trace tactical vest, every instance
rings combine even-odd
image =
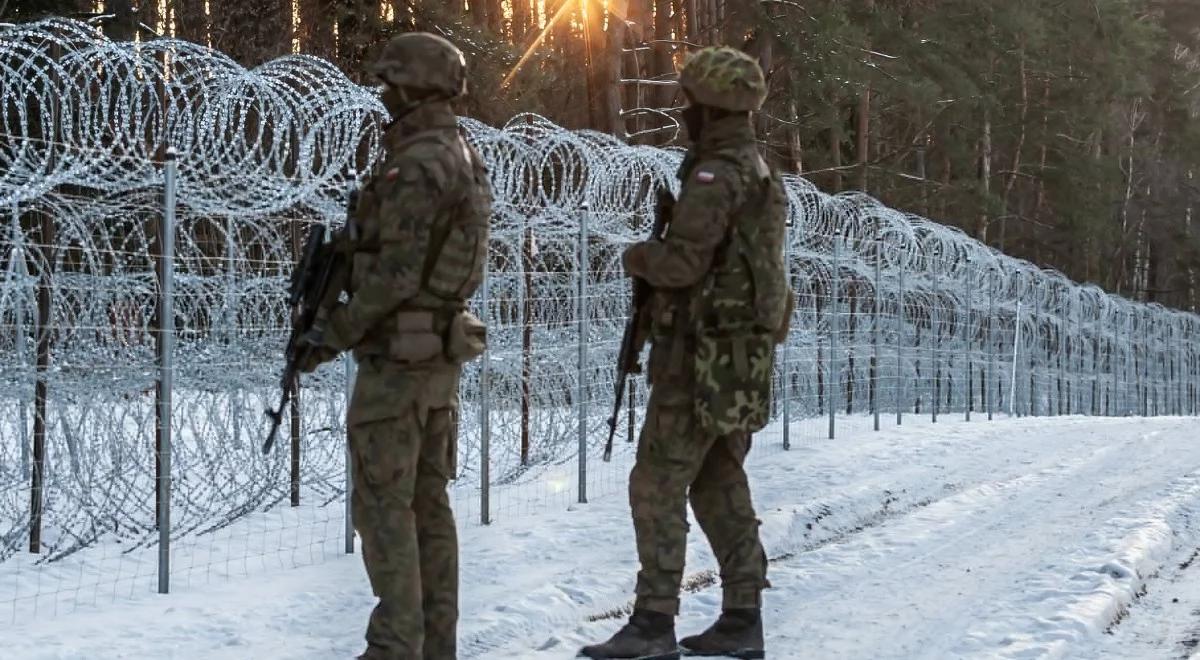
[[[400,142],[364,189],[358,215],[362,222],[362,240],[357,241],[354,251],[350,293],[358,289],[363,278],[376,267],[380,249],[378,215],[381,201],[376,186],[380,173],[418,144],[431,143],[438,147],[438,160],[446,166],[440,173],[446,178],[438,183],[440,194],[428,217],[416,219],[427,223],[428,243],[420,268],[416,294],[407,300],[389,321],[371,330],[356,349],[356,355],[386,355],[398,363],[420,364],[443,359],[458,365],[481,355],[486,342],[486,329],[481,321],[466,310],[466,302],[482,283],[487,256],[492,199],[486,168],[478,155],[459,132],[449,128],[438,128],[416,133]]]
[[[744,200],[732,215],[725,239],[718,251],[714,264],[694,301],[697,306],[695,317],[703,329],[774,333],[786,323],[791,292],[787,279],[783,248],[786,237],[786,195],[779,175],[772,172],[757,150],[751,145],[737,151],[714,154],[719,158],[735,163],[743,178]]]
[[[429,249],[422,270],[422,292],[447,302],[461,304],[471,297],[481,284],[488,252],[489,230],[488,225],[492,211],[492,199],[485,166],[479,156],[460,134],[453,146],[461,154],[463,166],[455,170],[461,178],[451,187],[448,212],[439,214],[436,223],[431,229]]]
[[[394,150],[393,157],[402,155],[408,150],[421,143],[436,143],[450,155],[449,180],[442,183],[444,190],[440,203],[430,218],[428,248],[421,266],[419,292],[404,306],[409,309],[460,310],[481,284],[487,255],[489,235],[488,226],[492,210],[492,200],[485,164],[460,133],[445,128],[419,132],[403,140]],[[355,254],[356,272],[367,272],[378,253],[378,228],[364,227],[365,235]],[[380,201],[373,184],[378,174],[364,190],[358,214],[366,222],[374,222]],[[389,163],[381,163],[380,171],[389,167]]]
[[[716,255],[713,265],[694,298],[695,335],[693,408],[699,429],[717,435],[753,433],[763,428],[769,419],[775,346],[785,336],[793,295],[788,283],[783,254],[786,226],[786,199],[780,177],[772,172],[752,144],[729,152],[720,153],[716,156],[734,163],[743,179],[743,199],[732,214],[726,235]]]

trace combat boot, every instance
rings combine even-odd
[[[670,615],[646,610],[635,609],[627,624],[606,642],[585,647],[580,652],[579,656],[599,660],[613,659],[632,660],[678,660],[680,656],[674,630],[674,617]]]
[[[702,633],[684,638],[679,644],[685,656],[716,656],[749,660],[765,658],[763,629],[760,609],[725,609],[716,622]]]

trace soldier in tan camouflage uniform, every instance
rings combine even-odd
[[[637,580],[635,609],[628,623],[606,643],[585,647],[580,653],[591,658],[671,659],[684,654],[765,658],[760,612],[767,564],[743,464],[754,432],[762,428],[768,417],[775,345],[786,335],[792,300],[783,260],[786,200],[780,180],[757,151],[749,113],[758,109],[766,97],[764,75],[755,60],[731,48],[706,48],[689,59],[679,78],[690,104],[684,113],[692,144],[678,173],[683,187],[665,240],[636,243],[623,256],[627,273],[645,279],[655,290],[651,312],[649,375],[652,391],[629,487],[641,571]],[[688,501],[719,562],[723,591],[723,614],[705,633],[676,642],[673,619],[678,612],[688,529],[686,509]]]
[[[465,302],[480,284],[487,252],[491,194],[483,162],[462,136],[449,102],[466,91],[466,71],[462,53],[445,39],[429,34],[406,34],[390,40],[372,71],[384,85],[382,99],[393,118],[384,135],[386,153],[362,189],[352,234],[341,247],[352,254],[348,285],[349,302],[332,307],[309,341],[322,347],[320,360],[350,349],[360,366],[347,417],[354,483],[352,511],[372,589],[378,600],[367,628],[368,649],[360,658],[371,660],[451,660],[456,657],[458,558],[456,528],[445,487],[456,471],[457,391],[462,364],[483,352],[484,325],[466,310]]]

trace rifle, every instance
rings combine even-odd
[[[654,289],[642,278],[634,277],[632,284],[632,296],[630,314],[624,329],[617,360],[617,372],[615,382],[615,401],[612,415],[607,421],[609,432],[603,456],[605,462],[610,462],[617,420],[623,401],[627,376],[641,372],[639,361],[641,350],[645,342],[643,313]],[[655,219],[651,233],[650,239],[661,241],[670,222],[675,200],[668,187],[661,184],[657,191],[657,197]]]
[[[298,264],[291,274],[288,304],[293,313],[292,327],[285,350],[285,365],[281,379],[282,394],[278,409],[264,411],[271,421],[270,430],[262,449],[264,456],[271,451],[282,420],[283,411],[294,396],[298,378],[299,367],[317,347],[300,340],[312,329],[324,307],[334,300],[340,291],[331,286],[337,273],[343,271],[343,252],[332,243],[325,243],[326,232],[324,225],[312,225]],[[351,190],[345,232],[353,236],[353,216],[357,201],[357,191]]]

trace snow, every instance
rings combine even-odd
[[[771,565],[765,611],[770,658],[1186,658],[1200,639],[1200,452],[1195,419],[1062,417],[939,423],[908,417],[901,428],[846,430],[835,440],[794,442],[791,451],[780,450],[779,429],[758,436],[749,467]],[[362,629],[373,600],[358,557],[331,553],[319,564],[182,587],[168,596],[135,593],[80,610],[0,629],[0,656],[38,659],[112,658],[301,659],[350,658],[362,649]],[[569,658],[583,643],[605,637],[619,625],[629,604],[636,567],[629,511],[619,478],[596,490],[589,504],[539,508],[483,526],[461,519],[462,567],[460,658]],[[720,596],[712,557],[697,526],[692,527],[680,635],[702,629],[719,610]],[[542,478],[562,480],[557,470]]]

